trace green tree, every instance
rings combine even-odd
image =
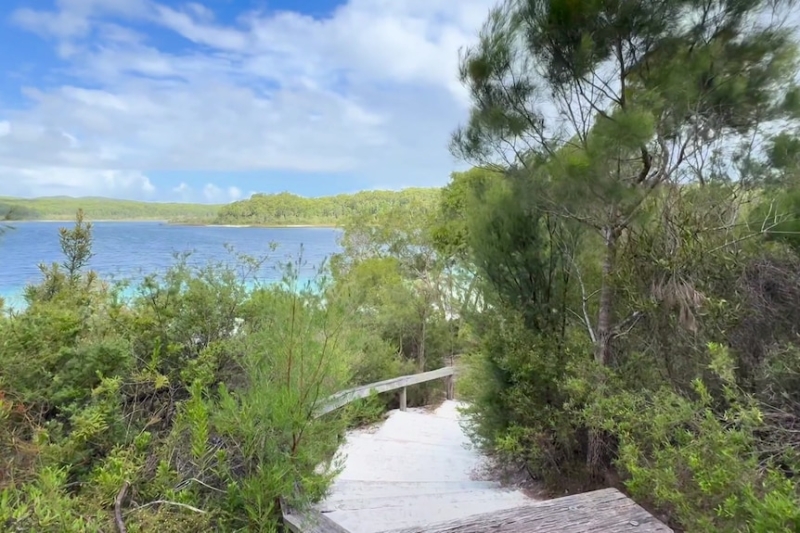
[[[354,217],[373,217],[401,208],[406,216],[423,213],[433,207],[438,199],[438,189],[411,188],[399,191],[363,191],[353,194],[342,194],[328,197],[308,198],[285,192],[277,194],[255,194],[251,198],[232,203],[222,208],[216,219],[216,223],[223,224],[265,225],[310,224],[339,225]]]
[[[73,220],[77,210],[83,210],[87,219],[102,220],[212,220],[221,206],[217,205],[154,202],[142,202],[104,198],[73,198],[67,197],[29,198],[16,198],[0,197],[0,217],[5,215],[11,220],[35,220],[39,219],[56,220]]]
[[[753,23],[772,14],[773,1],[647,2],[632,0],[611,3],[556,1],[510,0],[492,12],[476,47],[468,50],[462,58],[461,78],[472,94],[473,106],[469,122],[454,134],[453,151],[466,159],[489,165],[506,165],[552,183],[547,195],[552,213],[580,221],[599,234],[604,250],[594,331],[596,361],[606,365],[612,358],[613,337],[632,317],[618,318],[614,304],[614,279],[619,241],[641,211],[647,199],[662,187],[691,178],[696,168],[691,158],[710,157],[717,147],[734,144],[758,133],[766,123],[793,117],[795,50],[789,30],[774,23]]]
[[[729,0],[660,2],[625,0],[619,2],[508,0],[490,14],[476,46],[463,53],[460,78],[470,91],[473,102],[469,121],[455,132],[451,148],[456,155],[479,165],[505,172],[510,183],[527,183],[536,190],[537,206],[556,217],[579,223],[593,234],[598,247],[599,272],[594,276],[591,263],[572,261],[574,276],[581,284],[582,320],[593,345],[594,362],[603,367],[629,364],[620,351],[620,338],[642,319],[642,309],[621,298],[622,249],[634,249],[639,228],[671,215],[674,199],[690,192],[687,181],[702,185],[742,170],[772,125],[797,119],[796,52],[790,28],[782,26],[789,3]],[[668,302],[677,296],[687,303],[698,293],[673,271],[650,297]],[[590,432],[587,463],[597,473],[604,448],[598,427]],[[597,391],[605,389],[607,372],[596,374]],[[544,280],[533,278],[533,284],[545,288]],[[667,227],[675,229],[679,226],[670,220]]]
[[[489,186],[502,180],[503,174],[495,170],[479,168],[474,168],[464,172],[456,172],[452,174],[450,183],[442,190],[437,213],[432,230],[432,236],[433,242],[439,252],[445,256],[460,260],[468,259],[469,253],[469,208],[474,198],[480,197]]]
[[[370,377],[369,382],[403,373],[434,369],[453,362],[452,356],[460,354],[463,348],[462,328],[464,323],[463,293],[471,287],[469,281],[435,248],[431,234],[431,224],[436,212],[423,201],[417,201],[372,215],[364,214],[351,218],[345,225],[341,242],[343,250],[332,262],[336,293],[351,300],[359,323],[375,335],[369,343],[377,357],[365,357],[360,370],[361,375]],[[412,392],[411,403],[427,397],[433,391],[426,386]]]
[[[428,236],[428,221],[432,211],[421,205],[415,208],[426,213],[421,216],[409,216],[408,206],[394,208],[376,215],[368,214],[352,217],[346,225],[342,240],[343,252],[335,260],[335,267],[340,279],[351,287],[364,308],[381,309],[392,308],[391,312],[382,319],[384,333],[397,341],[398,345],[408,358],[414,360],[419,371],[425,369],[429,362],[429,331],[432,321],[442,320],[443,307],[441,285],[442,266]],[[432,359],[437,367],[442,353]]]
[[[75,280],[80,274],[83,268],[87,266],[92,256],[92,247],[93,243],[92,226],[91,222],[86,222],[83,210],[79,209],[77,213],[74,227],[72,229],[64,228],[59,228],[59,238],[60,244],[65,260],[62,264],[70,280]]]
[[[764,234],[767,240],[789,244],[794,250],[800,252],[800,177],[800,138],[788,131],[783,131],[770,138],[766,144],[765,157],[751,163],[748,169],[753,176],[752,180],[758,188],[754,188],[752,194],[758,201],[750,214],[748,222],[751,228]]]

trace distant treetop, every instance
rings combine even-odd
[[[304,197],[285,192],[276,194],[255,194],[249,199],[235,202],[222,207],[219,212],[215,222],[220,224],[265,225],[308,224],[324,224],[337,225],[350,218],[376,215],[399,208],[410,213],[417,211],[427,211],[436,207],[440,198],[441,188],[410,188],[399,191],[365,191],[349,194],[312,198]]]

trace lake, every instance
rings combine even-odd
[[[303,282],[312,279],[325,259],[340,250],[338,243],[341,230],[330,228],[261,228],[184,226],[153,222],[93,222],[94,254],[89,266],[107,280],[141,280],[144,275],[163,272],[176,263],[175,254],[190,252],[189,263],[195,265],[223,262],[234,265],[237,253],[268,259],[256,277],[263,282],[280,281],[282,273],[280,266],[288,261],[296,262],[301,256],[303,261],[299,269],[299,277]],[[59,228],[72,225],[66,222],[26,222],[13,224],[13,228],[0,236],[0,294],[10,307],[20,307],[20,296],[25,286],[42,279],[37,265],[63,261],[58,232]],[[273,252],[270,244],[278,246]]]

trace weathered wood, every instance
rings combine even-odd
[[[399,409],[402,411],[406,411],[407,409],[407,387],[403,387],[400,391],[399,405]]]
[[[314,513],[312,517],[310,514],[298,515],[290,514],[284,516],[284,524],[294,533],[350,533],[348,530],[337,524],[323,514],[319,513]]]
[[[424,524],[411,528],[392,530],[384,533],[486,533],[490,532],[517,533],[626,533],[630,532],[643,533],[672,533],[669,528],[616,489],[604,489],[596,491],[535,503],[509,510],[470,516],[464,519],[437,524]]]
[[[365,398],[375,393],[380,393],[395,390],[413,385],[447,377],[453,375],[454,371],[453,367],[445,367],[437,370],[417,374],[398,377],[342,391],[329,397],[315,413],[315,416],[318,417],[333,411],[355,400]]]
[[[284,524],[288,529],[294,533],[350,533],[349,531],[315,509],[311,509],[300,512],[293,510],[281,502],[281,508]]]

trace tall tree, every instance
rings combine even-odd
[[[621,244],[650,198],[662,191],[677,190],[688,181],[703,181],[710,163],[718,175],[728,160],[721,154],[759,145],[766,125],[795,117],[798,91],[795,84],[796,52],[789,27],[784,27],[792,0],[508,0],[492,11],[476,46],[464,52],[461,63],[461,79],[470,91],[473,103],[469,122],[453,134],[453,153],[476,163],[534,177],[543,187],[543,202],[553,214],[580,222],[597,233],[603,248],[594,320],[585,319],[594,348],[594,361],[604,366],[614,362],[613,339],[632,327],[641,315],[637,312],[622,318],[615,304],[618,255]],[[590,433],[586,463],[596,475],[602,462],[603,443],[600,434]]]
[[[457,298],[451,287],[452,272],[434,246],[430,234],[431,220],[434,213],[420,200],[372,215],[364,214],[352,218],[345,226],[341,242],[343,251],[332,259],[334,277],[348,287],[361,302],[362,309],[373,309],[363,318],[381,323],[377,329],[393,333],[400,342],[403,354],[415,360],[418,370],[423,370],[432,363],[438,364],[442,354],[436,352],[437,332],[448,328],[455,311]],[[392,313],[382,315],[377,309],[394,309]]]
[[[532,174],[548,185],[545,201],[554,214],[583,222],[602,238],[604,253],[594,324],[589,325],[595,345],[594,360],[604,365],[612,361],[612,339],[636,317],[616,317],[614,279],[619,242],[651,196],[663,187],[697,179],[702,183],[704,165],[727,160],[719,155],[747,143],[755,147],[765,126],[779,120],[794,119],[798,91],[794,84],[796,57],[790,29],[784,25],[793,2],[777,0],[508,0],[490,13],[477,45],[462,54],[461,79],[473,96],[470,121],[454,133],[452,148],[455,154],[477,164]]]

